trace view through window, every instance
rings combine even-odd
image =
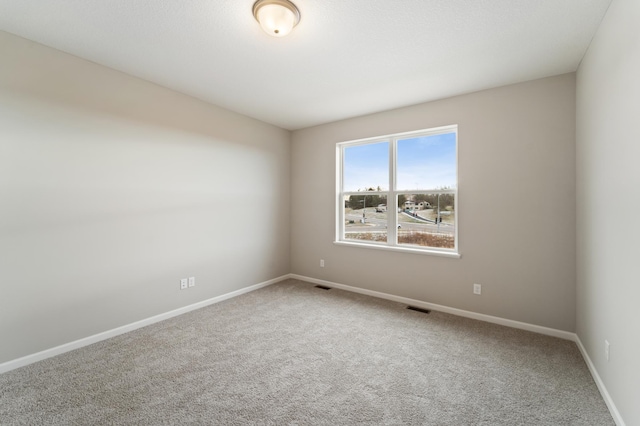
[[[457,126],[447,126],[439,128],[387,136],[364,140],[339,143],[337,151],[339,163],[338,190],[338,218],[337,241],[342,242],[418,250],[457,253]]]

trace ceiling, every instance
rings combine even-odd
[[[288,37],[274,38],[264,33],[252,15],[252,0],[0,0],[0,29],[257,119],[291,130],[504,85],[575,71],[612,0],[293,0],[301,12],[301,21]]]

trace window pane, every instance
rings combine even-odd
[[[387,142],[369,144],[344,147],[343,170],[344,175],[343,186],[343,191],[346,192],[364,190],[388,190],[389,182],[389,143]]]
[[[344,239],[387,242],[387,212],[386,203],[387,199],[386,194],[382,195],[352,195],[345,198],[344,216],[345,224],[344,228],[345,234]]]
[[[397,190],[456,188],[456,133],[447,133],[397,140]]]
[[[415,194],[398,194],[398,216],[397,220],[398,230],[398,244],[438,248],[455,248],[455,200],[454,194],[440,194],[419,193]]]

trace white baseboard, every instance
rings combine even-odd
[[[182,314],[214,304],[276,283],[284,280],[290,278],[289,274],[218,296],[145,319],[71,342],[52,348],[48,349],[0,364],[0,374],[67,352],[123,334]]]
[[[576,337],[575,333],[550,328],[517,321],[473,312],[408,298],[394,295],[327,281],[294,274],[290,274],[291,278],[336,288],[348,291],[380,298],[426,309],[430,309],[455,315],[506,326],[560,338],[567,340],[575,341]]]
[[[614,420],[617,426],[626,426],[616,406],[606,388],[595,367],[579,337],[576,334],[576,339],[575,341],[581,353],[598,388]]]

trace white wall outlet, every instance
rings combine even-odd
[[[481,293],[481,284],[473,284],[473,293],[477,295],[480,295]]]
[[[609,361],[610,355],[610,344],[606,339],[605,342],[605,356],[607,361]]]
[[[195,285],[195,277],[189,277],[188,282],[188,287],[194,287]]]
[[[186,278],[184,278],[180,280],[180,289],[187,289],[188,287],[188,279]]]
[[[325,263],[324,259],[321,259],[320,262],[320,267],[325,267]]]

